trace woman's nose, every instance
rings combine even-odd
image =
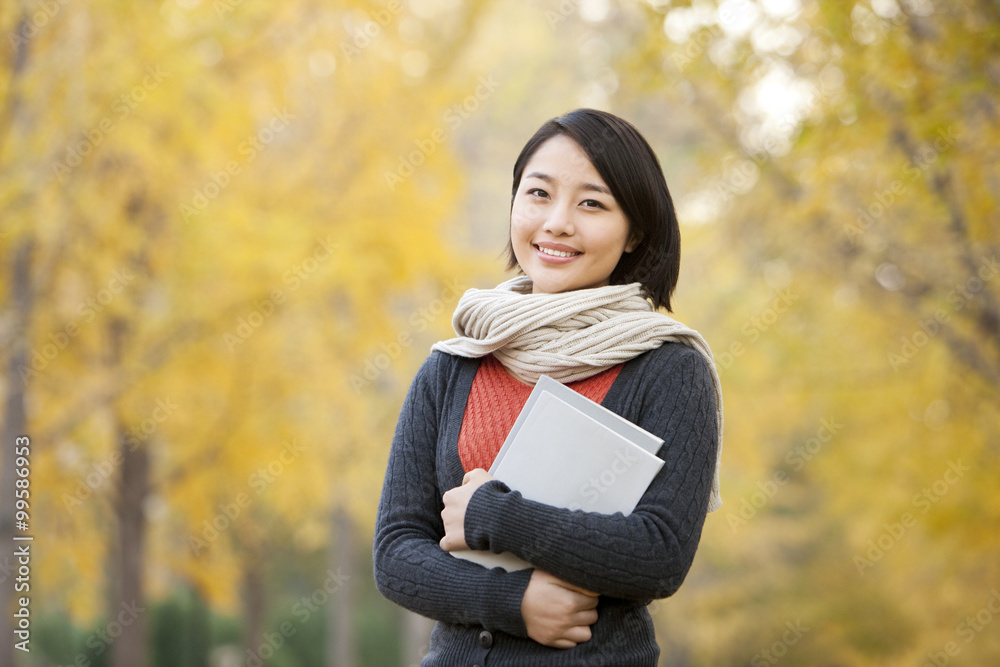
[[[544,230],[556,236],[569,235],[573,234],[575,230],[572,211],[568,205],[558,204],[549,208],[545,222],[543,226]]]

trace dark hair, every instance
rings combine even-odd
[[[613,285],[640,282],[645,295],[658,307],[663,307],[670,311],[670,298],[678,278],[680,259],[680,233],[673,203],[658,160],[652,149],[636,128],[626,121],[607,112],[582,108],[548,121],[531,137],[520,152],[513,169],[512,204],[527,163],[543,143],[554,136],[566,135],[580,146],[611,191],[629,221],[630,233],[640,239],[633,252],[623,254],[610,277],[609,283]],[[519,267],[509,239],[507,246],[508,270]]]

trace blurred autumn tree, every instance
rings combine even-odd
[[[218,610],[241,610],[246,626],[245,651],[261,654],[269,550],[287,542],[306,552],[324,546],[337,524],[342,542],[355,522],[371,523],[391,428],[386,409],[412,371],[411,356],[421,359],[463,288],[454,278],[473,273],[473,257],[452,251],[443,232],[462,178],[446,147],[458,125],[492,94],[483,75],[453,59],[479,9],[475,2],[446,13],[442,4],[304,2],[286,6],[181,0],[151,5],[115,2],[5,4],[0,11],[1,32],[10,38],[0,82],[0,217],[3,221],[0,346],[5,362],[5,437],[26,432],[32,437],[32,528],[38,536],[31,593],[36,614],[64,608],[75,623],[95,626],[178,586],[190,586]],[[120,637],[105,646],[115,667],[146,664],[146,614],[127,612]],[[358,572],[340,572],[336,559],[316,593],[343,604]],[[10,544],[12,483],[5,478],[1,539]],[[347,643],[351,610],[342,608],[330,623]],[[14,665],[6,629],[0,662]],[[13,473],[6,446],[3,473]]]
[[[707,527],[702,560],[680,596],[661,605],[664,634],[697,664],[765,664],[781,656],[784,664],[921,664],[951,645],[964,664],[991,664],[1000,656],[996,633],[974,629],[1000,585],[1000,498],[992,489],[1000,472],[1000,177],[1000,13],[995,3],[873,0],[869,2],[729,1],[720,3],[651,3],[631,25],[640,48],[622,53],[616,66],[636,80],[620,103],[638,108],[687,108],[698,122],[669,152],[697,151],[703,168],[678,175],[681,219],[692,225],[696,251],[686,257],[681,306],[704,325],[720,362],[727,399],[726,505]],[[811,628],[797,646],[782,644],[787,621]]]

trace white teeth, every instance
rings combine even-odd
[[[538,249],[545,254],[546,254],[558,257],[567,257],[574,256],[580,253],[574,252],[567,252],[555,250],[538,246]]]

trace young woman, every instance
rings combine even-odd
[[[582,108],[545,123],[523,148],[514,166],[508,267],[524,274],[491,290],[470,290],[461,298],[453,320],[458,337],[435,345],[407,394],[394,437],[376,523],[374,566],[377,585],[386,598],[437,621],[423,665],[655,666],[660,653],[646,604],[676,592],[692,563],[707,512],[720,506],[717,469],[721,445],[721,395],[711,353],[701,336],[665,315],[679,273],[679,230],[672,202],[656,155],[634,127],[612,114]],[[554,377],[665,440],[658,455],[666,462],[629,516],[570,511],[531,501],[488,475],[488,469],[539,375]],[[534,567],[511,573],[458,559],[447,552],[467,548],[515,553]]]

